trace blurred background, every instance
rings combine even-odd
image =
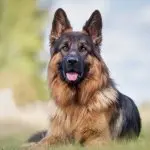
[[[136,104],[139,106],[144,122],[150,122],[150,73],[150,39],[150,1],[148,0],[99,0],[47,0],[0,0],[0,142],[3,142],[7,147],[7,140],[9,136],[10,140],[12,135],[17,134],[21,135],[22,131],[29,131],[25,134],[41,129],[46,128],[48,124],[48,114],[53,111],[53,107],[47,104],[51,98],[48,91],[47,80],[47,65],[50,57],[49,50],[49,34],[54,13],[57,8],[63,8],[66,12],[75,31],[80,30],[93,11],[99,9],[103,18],[103,43],[101,49],[102,55],[110,71],[112,77],[115,81],[119,90],[133,98]],[[14,141],[15,144],[19,141]]]

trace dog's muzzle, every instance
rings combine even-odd
[[[76,84],[74,83],[78,83],[83,78],[84,70],[84,62],[80,56],[76,55],[69,55],[65,57],[64,58],[62,62],[62,66],[60,72],[61,70],[61,75],[66,82]]]
[[[66,61],[67,65],[66,64],[67,69],[66,76],[69,81],[76,81],[78,78],[79,74],[79,70],[78,70],[80,63],[79,65],[79,61],[78,57],[73,56],[69,56],[67,59],[67,63]]]

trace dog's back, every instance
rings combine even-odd
[[[111,131],[113,139],[130,139],[138,137],[140,133],[141,129],[141,121],[139,112],[137,108],[137,107],[132,99],[127,96],[122,94],[123,93],[118,92],[117,110],[113,115],[110,124]]]

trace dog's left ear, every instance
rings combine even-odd
[[[101,44],[102,38],[102,18],[100,12],[97,10],[95,10],[90,17],[83,27],[83,32],[85,32],[90,36],[91,36],[94,43],[94,44],[99,45]]]

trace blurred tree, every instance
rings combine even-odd
[[[39,10],[36,5],[36,0],[0,0],[0,88],[12,88],[14,95],[15,99],[19,103],[23,103],[28,101],[32,101],[37,99],[41,99],[43,100],[48,98],[47,85],[42,77],[42,70],[46,63],[40,61],[39,56],[41,50],[43,45],[42,29],[45,18],[47,13],[42,10]]]

